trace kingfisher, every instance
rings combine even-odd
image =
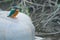
[[[11,13],[7,16],[9,17],[16,18],[16,17],[19,12],[19,8],[18,7],[14,7],[10,12]]]

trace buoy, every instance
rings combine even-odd
[[[31,20],[29,16],[28,16],[23,13],[19,12],[18,16],[17,14],[17,19],[14,19],[6,16],[9,15],[10,11],[1,11],[0,14],[1,12],[0,19],[0,40],[35,40],[35,29],[34,25],[33,25]],[[15,17],[15,14],[14,15]]]

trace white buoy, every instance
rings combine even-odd
[[[35,38],[35,29],[30,18],[26,15],[22,13],[19,13],[17,16],[17,18],[13,18],[15,19],[8,17],[7,17],[9,13],[9,11],[1,11],[0,14],[1,14],[0,17],[0,40],[35,40],[34,36]]]

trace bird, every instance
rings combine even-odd
[[[11,10],[9,15],[7,16],[9,17],[13,17],[14,19],[19,12],[19,8],[16,6],[14,6]]]
[[[15,13],[15,9],[11,9],[10,14],[7,16],[9,17],[13,14]]]
[[[19,9],[15,9],[15,11],[11,16],[12,18],[16,18],[16,17],[19,13]]]

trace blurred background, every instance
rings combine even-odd
[[[14,5],[15,6],[19,7],[20,11],[21,12],[22,12],[31,17],[32,20],[36,30],[36,34],[35,32],[36,36],[46,37],[50,36],[49,37],[53,36],[53,38],[57,36],[58,36],[57,39],[60,35],[60,0],[0,0],[0,10],[2,11],[3,10],[8,11],[12,9]]]

